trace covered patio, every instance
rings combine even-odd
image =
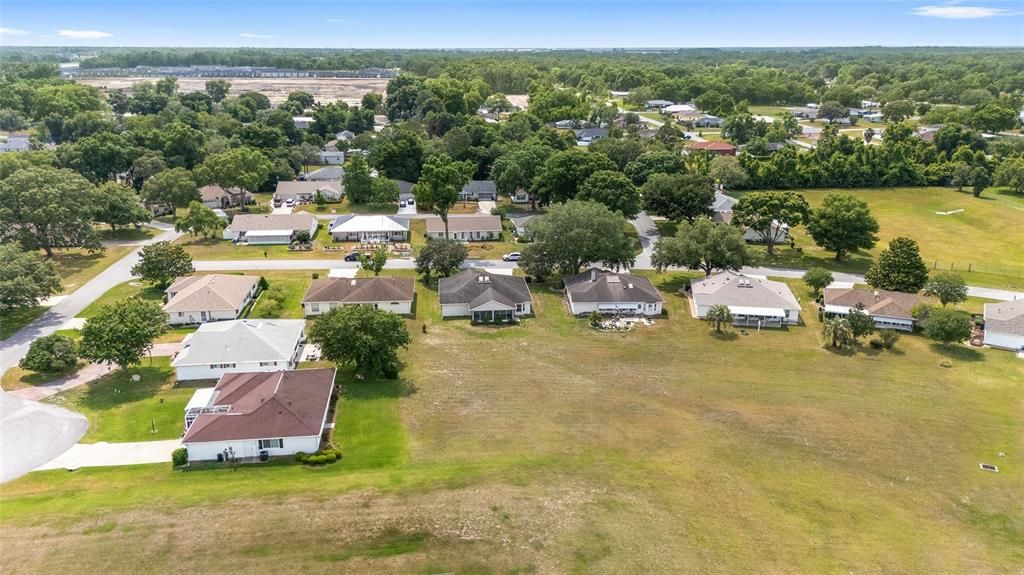
[[[737,326],[754,327],[781,327],[786,317],[786,311],[781,309],[740,306],[729,306],[731,312],[733,316],[733,325]]]

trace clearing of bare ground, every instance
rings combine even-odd
[[[717,335],[690,315],[677,291],[683,275],[652,275],[667,298],[668,317],[629,333],[600,333],[568,315],[557,291],[534,284],[535,317],[503,329],[438,318],[436,292],[420,284],[400,381],[354,381],[346,368],[338,372],[343,388],[334,434],[345,459],[333,465],[310,469],[290,463],[176,472],[169,464],[38,472],[0,486],[0,569],[5,573],[92,572],[531,573],[1008,573],[1024,565],[1020,409],[1024,395],[1024,363],[1004,351],[937,346],[918,336],[905,335],[893,351],[832,352],[822,347],[814,305],[799,282],[790,283],[805,305],[803,326]],[[998,464],[999,474],[978,470],[980,461]]]
[[[363,95],[369,92],[384,94],[388,79],[364,78],[225,78],[231,85],[229,95],[235,96],[248,92],[258,92],[267,96],[274,105],[284,102],[290,92],[303,91],[310,93],[321,103],[342,101],[351,105],[359,103]],[[159,78],[129,77],[76,77],[76,82],[97,87],[105,91],[123,89],[130,93],[133,84],[142,81],[154,82]],[[179,89],[184,92],[204,91],[205,83],[214,78],[178,78]]]

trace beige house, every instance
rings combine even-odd
[[[202,203],[206,206],[212,209],[222,209],[239,206],[243,196],[247,201],[253,197],[249,194],[244,194],[240,189],[232,188],[232,194],[220,186],[214,185],[209,185],[199,188]]]
[[[318,192],[326,201],[332,202],[341,200],[344,194],[341,184],[334,182],[312,181],[278,181],[274,195],[274,199],[285,201],[290,200],[301,203],[307,203],[315,201]]]
[[[795,325],[799,323],[801,307],[796,297],[785,283],[726,271],[691,283],[691,291],[698,318],[705,318],[710,308],[716,305],[724,305],[728,307],[733,317],[733,324],[739,326],[780,327],[784,325]]]
[[[165,291],[167,301],[163,308],[168,315],[168,324],[173,325],[192,325],[215,321],[236,320],[257,293],[260,280],[259,276],[212,274],[179,277]]]
[[[502,224],[500,216],[477,214],[475,215],[452,215],[448,217],[448,226],[449,238],[464,241],[476,241],[499,240],[502,232]],[[426,217],[426,236],[439,239],[445,237],[445,226],[440,217]]]

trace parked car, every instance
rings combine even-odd
[[[351,252],[344,257],[344,261],[351,262],[359,261],[360,256],[360,252]]]
[[[282,203],[282,200],[279,198],[275,198],[273,201],[273,207],[278,208],[276,207],[281,207]]]
[[[407,207],[407,202],[403,200],[404,201],[400,201],[399,206],[400,208],[404,208]]]
[[[407,204],[410,206],[416,205],[415,204],[414,198],[410,198],[407,200]]]
[[[521,260],[521,252],[511,252],[502,256],[502,260],[508,262],[513,262]]]
[[[292,207],[296,204],[295,203],[294,199],[289,199],[285,202],[285,206],[288,207]]]

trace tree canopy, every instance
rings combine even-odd
[[[382,374],[397,376],[398,368],[397,350],[408,347],[411,340],[403,319],[398,315],[369,306],[349,305],[339,307],[317,317],[309,331],[309,340],[318,345],[324,358],[330,361],[354,365],[357,371],[364,375]]]
[[[534,219],[526,225],[533,241],[524,247],[519,265],[532,275],[543,277],[553,272],[569,275],[578,273],[585,264],[602,263],[608,267],[631,266],[635,259],[634,242],[625,234],[625,227],[629,224],[623,216],[610,210],[607,206],[596,202],[579,200],[571,200],[561,204],[553,205],[544,216]]]

